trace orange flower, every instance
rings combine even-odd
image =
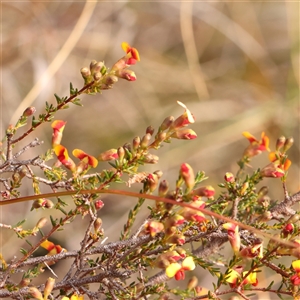
[[[66,122],[65,122],[61,120],[54,120],[56,121],[52,122],[51,127],[53,128],[52,141],[52,147],[56,147],[55,146],[60,144],[62,137],[62,135]]]
[[[61,145],[57,145],[55,146],[54,147],[54,151],[57,156],[58,160],[67,168],[71,170],[73,173],[76,169],[76,166],[73,160],[69,157],[67,149],[63,146]]]
[[[193,115],[190,111],[186,106],[186,105],[179,101],[177,101],[178,104],[184,108],[185,108],[185,112],[175,120],[172,124],[171,128],[180,128],[188,125],[195,122],[195,119]]]
[[[126,64],[131,65],[135,64],[137,62],[135,61],[140,61],[140,58],[139,53],[137,49],[132,47],[126,42],[122,42],[121,46],[124,51],[125,51],[127,55],[126,56],[128,59],[126,63]]]
[[[85,159],[88,165],[94,168],[97,167],[98,163],[97,159],[94,157],[90,155],[89,155],[83,151],[79,149],[74,149],[72,153],[75,157],[81,159],[79,160],[83,160]]]
[[[288,160],[286,155],[278,152],[272,152],[269,154],[269,158],[271,162],[271,163],[264,167],[261,171],[261,175],[264,177],[273,177],[278,178],[283,177],[291,165],[291,161],[289,159]]]
[[[89,167],[93,167],[93,168],[97,167],[98,163],[97,159],[94,157],[90,155],[79,149],[74,149],[72,153],[76,158],[80,159],[80,163],[77,165],[76,169],[76,173],[79,174],[89,169]]]
[[[259,154],[264,151],[270,151],[269,146],[269,138],[266,136],[264,132],[262,132],[260,141],[258,140],[252,135],[248,132],[243,132],[243,135],[249,140],[250,144],[245,150],[244,152],[244,156],[251,157],[255,156]]]
[[[46,240],[40,244],[40,246],[47,250],[48,250],[48,254],[46,255],[54,255],[59,253],[63,251],[65,251],[66,250],[59,245],[56,245],[52,242],[48,241],[50,240]]]
[[[111,70],[114,75],[120,78],[126,79],[127,80],[132,81],[136,80],[136,76],[134,72],[130,70],[126,70],[126,69],[129,65],[133,65],[138,61],[140,61],[140,57],[138,52],[136,48],[130,47],[129,43],[123,42],[121,45],[123,50],[126,52],[126,55],[116,62],[113,66]]]
[[[58,254],[62,252],[66,252],[66,249],[62,248],[60,245],[56,245],[52,242],[48,241],[50,240],[46,240],[39,245],[48,251],[47,256],[50,256]],[[48,265],[52,265],[56,263],[55,262],[54,260],[52,261],[48,261],[47,263]]]

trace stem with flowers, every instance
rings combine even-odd
[[[45,212],[44,216],[36,220],[34,228],[25,229],[26,220],[22,220],[15,225],[0,223],[1,228],[10,232],[12,236],[26,241],[29,247],[19,249],[21,257],[16,252],[12,258],[1,255],[0,284],[0,298],[23,299],[153,299],[221,299],[225,295],[239,296],[243,299],[251,299],[253,292],[263,296],[267,292],[282,298],[300,299],[300,263],[299,212],[295,207],[300,201],[300,191],[292,194],[287,190],[288,170],[292,164],[287,154],[294,141],[292,137],[279,137],[272,152],[268,136],[263,131],[260,140],[248,132],[242,132],[249,144],[241,153],[236,174],[226,172],[218,185],[221,190],[218,196],[214,187],[204,183],[208,178],[204,171],[195,172],[189,164],[182,162],[178,168],[178,178],[174,183],[167,182],[162,171],[140,171],[140,167],[159,163],[159,156],[153,153],[174,139],[192,141],[198,136],[190,127],[195,121],[195,117],[185,104],[177,102],[184,111],[179,117],[167,116],[156,131],[152,126],[147,127],[144,135],[135,137],[129,142],[116,148],[109,149],[95,156],[76,148],[72,151],[73,159],[62,142],[67,120],[54,119],[61,109],[67,109],[69,104],[81,105],[79,97],[83,94],[97,94],[110,89],[121,79],[134,82],[137,77],[129,67],[140,61],[139,51],[124,42],[122,48],[126,54],[108,69],[103,62],[92,61],[90,66],[80,69],[84,82],[82,89],[76,89],[70,83],[70,94],[66,98],[55,95],[56,105],[46,103],[45,112],[35,118],[35,107],[27,108],[15,125],[8,126],[1,148],[1,206],[30,201],[32,212]],[[104,194],[136,198],[137,202],[130,210],[118,240],[108,242],[106,233],[103,228],[102,211],[105,201],[100,197]],[[42,141],[35,137],[25,146],[18,148],[19,142],[34,135],[34,128],[47,125],[51,121],[52,131],[52,146],[45,153],[29,159],[22,159],[22,155],[41,145]],[[60,230],[71,230],[67,225],[75,220],[81,222],[85,229],[76,250],[67,249],[54,240],[60,235]],[[257,188],[268,177],[282,183],[284,197],[280,202],[269,198],[267,187]],[[269,162],[259,169],[249,169],[251,161],[264,151],[269,151]],[[154,205],[148,207],[148,215],[141,223],[137,218],[146,198],[155,201]],[[203,287],[198,278],[209,272],[215,280],[212,287]],[[279,282],[262,282],[262,272],[269,272],[281,276]],[[32,185],[31,195],[25,194],[21,188],[28,180]],[[57,275],[55,270],[61,266],[64,260],[70,262],[61,275]],[[124,184],[124,189],[111,189],[113,183]],[[125,187],[134,188],[142,183],[140,191],[128,191]],[[39,248],[45,249],[46,254],[33,256]],[[40,280],[42,274],[48,272],[49,276],[45,283]],[[186,282],[181,288],[173,284],[180,281]],[[231,247],[223,256],[222,250],[227,245]],[[25,132],[19,134],[20,128],[26,126]],[[109,168],[105,168],[104,162],[109,162]],[[42,194],[42,188],[50,191]],[[50,221],[50,229],[45,228]],[[279,259],[288,258],[284,262]],[[66,196],[72,199],[67,201]]]

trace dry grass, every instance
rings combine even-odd
[[[299,189],[299,114],[299,3],[287,2],[165,2],[62,2],[18,2],[2,3],[2,83],[1,104],[2,134],[10,122],[14,122],[27,106],[34,105],[40,112],[46,101],[54,103],[53,94],[67,95],[70,80],[78,89],[82,84],[80,68],[88,65],[92,59],[104,60],[109,67],[123,54],[119,44],[126,40],[140,51],[141,62],[133,68],[139,78],[135,83],[119,82],[114,89],[93,97],[82,96],[84,108],[74,107],[58,114],[57,118],[68,120],[63,142],[68,148],[80,148],[95,155],[107,149],[120,146],[137,135],[142,135],[149,124],[157,128],[165,117],[182,113],[175,100],[185,102],[198,120],[192,127],[198,134],[198,139],[191,141],[175,141],[159,151],[161,163],[151,169],[161,169],[170,181],[177,179],[179,163],[188,162],[197,170],[205,170],[209,177],[208,184],[216,185],[227,171],[236,172],[236,163],[247,143],[240,133],[248,130],[258,138],[262,130],[270,136],[273,150],[277,136],[283,135],[295,137],[295,144],[290,153],[293,164],[291,168],[288,184],[291,194]],[[136,200],[130,199],[111,199],[102,215],[108,234],[113,241],[112,233],[118,231],[120,227],[115,221],[126,217],[129,207]],[[10,207],[2,211],[3,220],[26,218],[36,220],[35,214],[16,206],[12,216]],[[283,194],[279,181],[270,179],[263,182],[271,188],[271,196],[277,199],[282,198]],[[51,129],[47,125],[36,133],[45,142],[43,151],[50,147]],[[262,166],[268,162],[265,154],[253,164]]]

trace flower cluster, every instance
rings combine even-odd
[[[176,250],[168,251],[160,255],[154,263],[155,266],[160,268],[165,269],[166,275],[170,278],[174,277],[177,280],[183,280],[185,277],[185,271],[190,271],[195,269],[195,265],[193,257],[189,256],[186,256],[186,252],[183,248],[179,248],[174,249]]]
[[[260,154],[264,151],[270,151],[269,146],[269,139],[265,134],[263,131],[261,135],[261,140],[257,140],[253,135],[248,132],[243,132],[243,135],[247,138],[250,143],[250,145],[246,148],[244,152],[244,156],[250,158]]]
[[[116,167],[127,167],[129,160],[131,163],[144,164],[157,164],[159,157],[148,152],[151,148],[158,149],[164,141],[169,143],[172,138],[192,140],[197,137],[196,133],[192,129],[184,128],[190,124],[195,122],[193,115],[183,103],[179,102],[177,103],[184,108],[185,112],[176,119],[173,117],[169,117],[164,120],[158,130],[157,134],[154,136],[154,128],[150,126],[146,129],[146,134],[142,137],[135,137],[131,144],[128,143],[118,149],[112,148],[98,155],[98,161],[109,161],[116,160]],[[154,137],[154,141],[152,143],[151,140]]]
[[[270,177],[279,178],[285,176],[287,171],[291,165],[291,161],[287,157],[286,151],[292,146],[293,142],[293,138],[287,138],[283,136],[277,139],[276,146],[276,151],[270,152],[269,145],[269,139],[263,131],[261,135],[261,140],[258,140],[252,135],[248,132],[243,132],[243,135],[249,140],[250,144],[244,151],[244,161],[247,161],[254,156],[258,155],[264,151],[269,151],[269,160],[272,162],[266,166],[259,172],[262,177]],[[228,181],[230,177],[226,176],[229,178],[225,179]]]
[[[81,161],[76,165],[75,163],[69,156],[68,152],[66,148],[59,143],[61,143],[63,131],[65,127],[66,122],[61,120],[57,120],[52,123],[53,132],[52,137],[52,145],[54,152],[56,155],[60,164],[64,165],[67,169],[71,170],[75,177],[76,176],[84,173],[91,167],[95,168],[99,164],[96,158],[90,155],[79,149],[74,149],[72,154]],[[60,166],[57,163],[56,166]]]
[[[283,136],[277,140],[276,147],[276,151],[270,153],[269,155],[269,159],[271,163],[264,167],[261,171],[261,175],[264,177],[272,177],[279,178],[284,176],[291,165],[291,162],[287,157],[286,151],[292,146],[293,142],[293,138],[289,138],[287,139]]]
[[[129,43],[123,42],[121,46],[124,51],[125,51],[126,55],[116,62],[110,70],[105,66],[104,62],[98,62],[95,60],[92,61],[89,68],[85,67],[81,69],[81,74],[84,79],[84,83],[87,85],[90,84],[91,86],[87,91],[87,93],[93,93],[100,92],[103,90],[111,89],[116,82],[117,82],[119,78],[125,79],[129,81],[136,81],[136,76],[134,72],[127,68],[131,65],[134,65],[138,61],[140,61],[139,53],[137,49],[129,46]]]

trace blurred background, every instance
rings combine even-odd
[[[79,68],[89,65],[91,60],[104,61],[109,68],[124,54],[120,46],[124,40],[139,50],[141,61],[131,68],[137,75],[137,82],[119,81],[112,90],[104,91],[102,95],[81,97],[84,107],[73,106],[56,114],[56,119],[67,120],[62,143],[70,150],[79,148],[95,156],[108,149],[118,147],[138,136],[143,136],[148,125],[157,128],[168,115],[179,116],[184,110],[176,104],[177,100],[185,103],[195,116],[197,122],[189,127],[198,133],[198,139],[190,141],[176,140],[153,153],[160,156],[160,164],[144,167],[148,171],[162,170],[166,178],[174,188],[180,164],[187,161],[196,171],[204,170],[209,178],[205,184],[215,186],[222,181],[225,172],[237,172],[237,162],[249,142],[242,136],[242,131],[248,131],[259,138],[263,130],[271,138],[270,148],[274,151],[277,138],[282,135],[294,137],[295,143],[289,152],[292,163],[287,184],[290,193],[295,193],[300,189],[299,155],[300,151],[299,138],[299,3],[266,1],[262,2],[129,2],[32,2],[20,2],[2,3],[2,24],[1,137],[10,123],[14,124],[27,106],[36,106],[37,114],[43,112],[45,101],[55,104],[54,93],[60,96],[68,96],[70,81],[79,90],[83,84]],[[104,196],[105,206],[100,213],[109,242],[116,239],[128,214],[129,209],[137,200]],[[41,216],[50,212],[30,212],[31,203],[1,208],[1,221],[10,224],[26,218],[28,227],[33,226]],[[28,154],[30,158],[51,148],[51,127],[49,123],[36,130],[35,135],[45,143]],[[80,221],[73,226],[78,234],[70,241],[63,240],[63,233],[55,234],[65,248],[76,249],[82,236]],[[283,192],[279,179],[266,179],[263,184],[269,186],[271,199],[283,199]],[[4,254],[11,252],[12,232],[2,231],[2,243]],[[262,167],[269,163],[266,152],[253,160],[253,167]],[[201,284],[207,288],[211,287],[211,279],[202,278]],[[31,182],[28,183],[26,194],[32,194]],[[102,162],[97,169],[108,168],[108,164]],[[33,138],[28,137],[22,145],[30,142]],[[140,184],[131,188],[139,192]],[[148,214],[146,209],[141,219]]]

